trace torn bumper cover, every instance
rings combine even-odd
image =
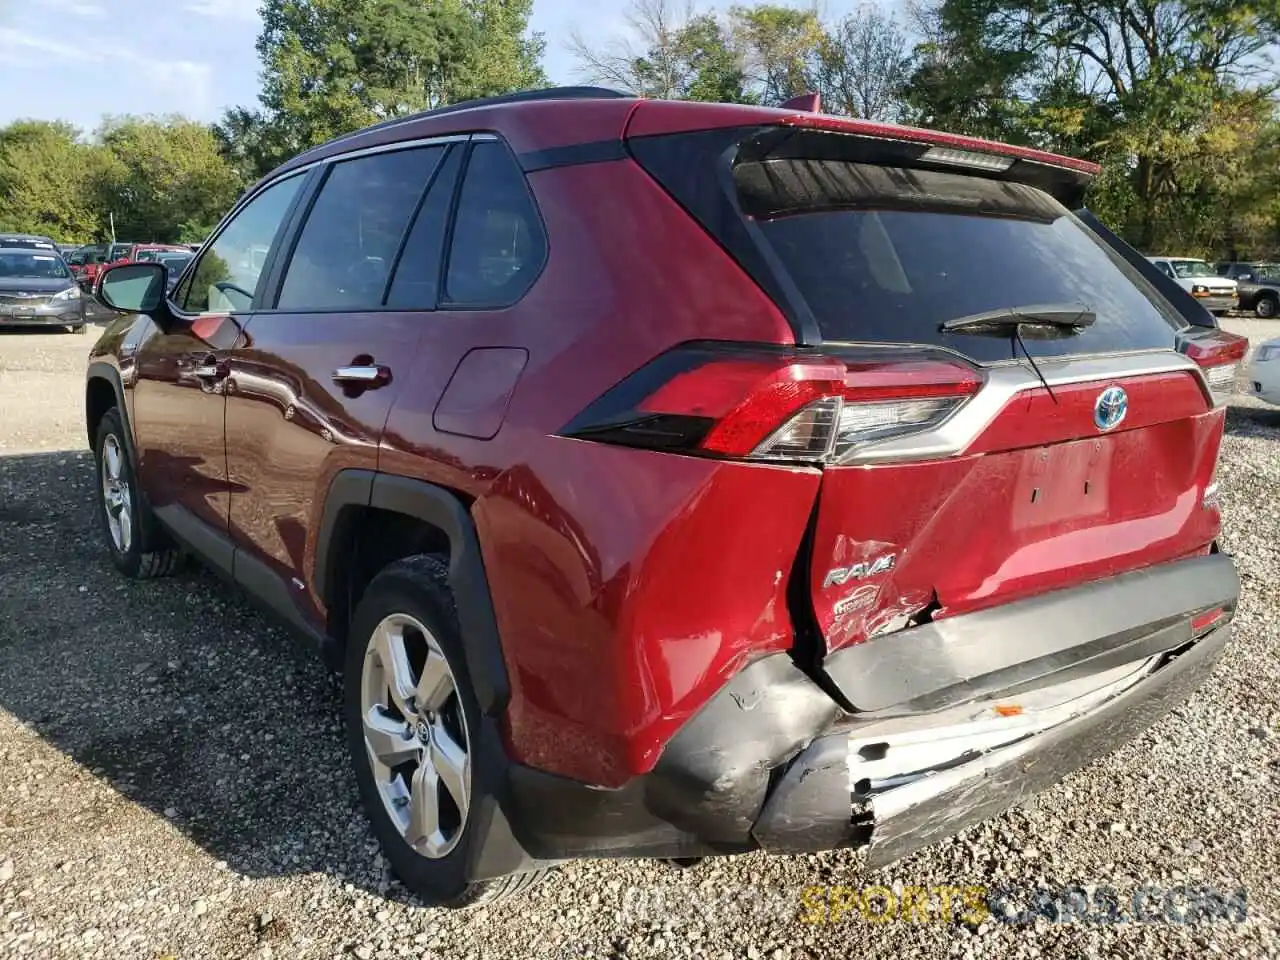
[[[1168,564],[887,635],[828,656],[826,683],[858,709],[849,712],[784,654],[758,660],[742,670],[673,737],[653,771],[617,790],[596,788],[522,767],[508,769],[504,807],[523,854],[538,861],[580,856],[683,856],[757,849],[788,854],[870,844],[870,862],[884,864],[1012,806],[1134,737],[1183,700],[1207,678],[1228,639],[1240,583],[1229,556],[1216,554]],[[496,875],[496,864],[475,864],[473,876]]]
[[[819,835],[828,847],[869,843],[868,863],[880,867],[1016,805],[1137,736],[1196,689],[1210,673],[1230,634],[1230,625],[1223,625],[1171,654],[1145,661],[1066,705],[1077,708],[1050,725],[1018,734],[1018,724],[1010,724],[1015,739],[983,749],[984,720],[973,721],[967,737],[959,728],[917,728],[925,734],[949,732],[955,756],[877,781],[859,774],[860,766],[884,766],[895,754],[893,722],[861,725],[819,738],[797,757],[768,799],[753,833],[763,848],[777,852],[813,851],[809,836]]]

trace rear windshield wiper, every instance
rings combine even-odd
[[[941,331],[960,334],[969,333],[1007,333],[1022,351],[1051,398],[1058,402],[1051,386],[1023,341],[1023,329],[1053,331],[1054,335],[1071,335],[1096,323],[1096,313],[1083,304],[1063,303],[1004,308],[959,317],[943,322],[940,326]]]
[[[1066,332],[1082,330],[1096,323],[1096,314],[1088,307],[1081,304],[1063,303],[1059,304],[1044,304],[1002,308],[963,316],[944,321],[939,328],[942,332],[958,333],[969,332],[1009,332],[1020,327],[1052,328]]]

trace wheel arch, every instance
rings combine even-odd
[[[496,616],[481,553],[478,534],[466,504],[456,492],[425,481],[353,468],[339,472],[328,488],[316,545],[314,583],[325,605],[341,619],[351,613],[344,600],[344,579],[354,572],[349,551],[344,550],[365,520],[380,515],[405,518],[438,532],[440,552],[448,555],[449,585],[455,603],[467,664],[481,713],[491,717],[503,711],[509,699],[510,689],[499,638]],[[345,642],[345,625],[330,623],[330,634],[341,642]]]
[[[85,392],[85,420],[89,447],[95,447],[97,430],[102,418],[113,406],[119,410],[125,429],[125,439],[130,457],[134,457],[133,433],[121,378],[117,369],[110,362],[96,361],[89,365],[86,375]]]

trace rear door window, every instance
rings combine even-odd
[[[1057,201],[1034,187],[962,174],[823,160],[787,159],[737,165],[735,176],[744,211],[751,216],[816,319],[825,341],[924,343],[947,346],[985,363],[1013,357],[1013,345],[1008,337],[942,333],[939,325],[950,319],[1004,308],[1045,304],[1080,303],[1098,315],[1094,325],[1072,336],[1024,339],[1033,354],[1047,356],[1169,347],[1182,321],[1142,278]]]
[[[445,147],[429,146],[365,156],[335,163],[315,200],[291,257],[276,307],[280,310],[367,310],[381,307],[389,277],[407,227]]]

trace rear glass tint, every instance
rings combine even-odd
[[[1097,314],[1095,325],[1071,336],[1023,339],[1034,356],[1056,356],[1170,347],[1182,321],[1129,266],[1058,202],[1037,188],[962,174],[822,160],[787,159],[737,164],[733,172],[744,214],[752,218],[816,319],[825,340],[922,343],[944,345],[985,363],[1012,357],[1013,346],[1007,336],[943,333],[938,328],[946,320],[992,310],[1042,304],[1081,303]]]

